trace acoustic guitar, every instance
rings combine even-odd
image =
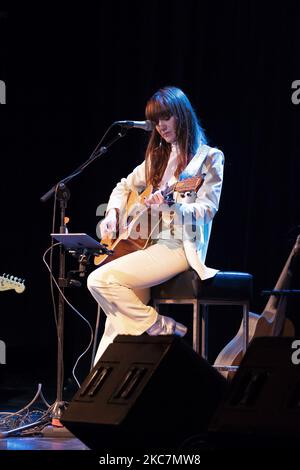
[[[154,224],[151,218],[151,209],[145,205],[144,199],[149,197],[153,189],[152,185],[149,185],[140,195],[135,191],[130,192],[127,200],[125,212],[125,222],[122,223],[117,238],[113,239],[108,237],[102,238],[101,243],[105,245],[108,250],[112,250],[114,254],[102,254],[94,257],[94,264],[99,266],[125,255],[141,249],[145,249],[151,241],[153,235],[157,230],[161,221],[161,215],[156,219]],[[162,193],[166,203],[170,204],[174,203],[172,196],[174,192],[179,193],[179,197],[182,201],[186,200],[185,195],[189,198],[194,194],[194,199],[203,181],[201,177],[196,176],[178,182],[166,188]]]
[[[16,277],[7,275],[4,273],[0,278],[0,291],[13,290],[14,290],[18,293],[20,293],[24,292],[25,288],[24,280],[21,279]]]
[[[291,321],[285,317],[287,298],[283,295],[279,296],[271,295],[261,315],[256,314],[252,312],[249,313],[249,343],[254,337],[265,336],[294,336],[295,332],[294,327]],[[239,366],[243,355],[243,346],[242,342],[243,326],[243,321],[236,335],[223,349],[217,357],[214,363],[215,367],[222,366]],[[291,263],[294,258],[299,255],[300,249],[300,234],[287,260],[275,286],[274,290],[288,289],[291,283],[292,275]],[[231,371],[223,371],[221,368],[221,373],[230,380],[235,373]]]

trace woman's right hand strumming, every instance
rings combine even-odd
[[[101,221],[100,226],[101,239],[102,238],[114,238],[116,237],[117,227],[117,210],[115,209],[110,209],[105,218]]]

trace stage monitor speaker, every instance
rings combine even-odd
[[[108,348],[83,383],[63,415],[62,422],[69,430],[92,450],[119,449],[177,449],[191,436],[207,430],[210,421],[227,388],[227,381],[182,339],[174,336],[159,336],[153,337],[145,334],[140,336],[119,335]]]
[[[228,395],[216,412],[209,427],[210,438],[214,438],[225,447],[255,447],[259,448],[274,447],[289,447],[300,446],[300,341],[287,337],[261,337],[253,340],[248,349],[232,382]],[[298,343],[298,353],[296,348]]]

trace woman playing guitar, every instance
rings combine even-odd
[[[123,255],[101,266],[91,273],[88,279],[88,288],[107,316],[104,334],[100,342],[95,359],[95,364],[107,347],[118,334],[140,335],[146,331],[149,335],[174,334],[182,336],[186,333],[186,327],[171,318],[158,314],[153,307],[147,305],[150,287],[159,284],[192,267],[199,275],[201,279],[207,279],[214,276],[218,270],[204,266],[213,218],[218,209],[222,185],[224,157],[221,151],[206,145],[206,137],[188,98],[180,89],[173,87],[166,87],[157,91],[149,100],[146,106],[146,119],[150,121],[153,127],[146,151],[145,160],[117,184],[110,196],[105,217],[101,223],[100,228],[102,237],[116,237],[117,226],[121,232],[127,217],[126,206],[132,192],[142,193],[146,188],[150,188],[142,200],[148,216],[142,220],[148,225],[150,215],[150,237],[147,229],[147,243],[142,244],[141,248]],[[173,194],[174,202],[170,209],[170,201],[166,202],[165,197],[171,185],[174,189]],[[139,229],[135,231],[135,238],[145,238],[143,223],[139,223]],[[195,187],[187,185],[194,176],[198,182]]]

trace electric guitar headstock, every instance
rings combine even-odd
[[[14,290],[18,293],[20,293],[24,292],[25,288],[24,279],[21,279],[4,273],[0,278],[0,291],[10,290]]]

